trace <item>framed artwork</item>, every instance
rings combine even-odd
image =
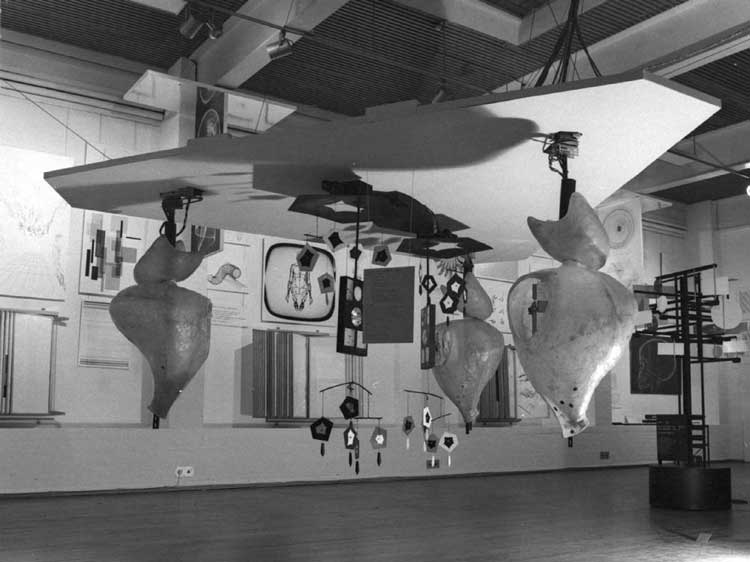
[[[249,261],[249,249],[248,245],[234,244],[225,242],[221,251],[208,256],[205,260],[207,268],[207,289],[214,291],[222,291],[249,294],[249,286],[247,266]]]
[[[336,303],[335,288],[318,281],[335,278],[335,264],[333,255],[325,248],[315,245],[309,245],[318,253],[312,270],[306,271],[297,263],[297,255],[306,248],[304,244],[284,242],[275,242],[264,240],[263,282],[261,320],[265,322],[273,322],[311,324],[335,326],[334,312]]]
[[[65,262],[67,254],[71,208],[44,179],[43,172],[71,166],[73,159],[45,153],[1,146],[0,151],[0,222],[3,226],[0,232],[0,254],[3,258],[0,274],[0,295],[51,300],[64,300],[70,282],[65,275]]]
[[[79,280],[79,293],[84,294],[114,296],[121,290],[136,283],[133,277],[135,264],[145,251],[146,239],[147,219],[138,218],[87,210],[84,211],[83,234]]]
[[[499,331],[505,334],[509,334],[510,330],[507,313],[507,302],[508,294],[513,282],[504,280],[484,277],[477,277],[477,279],[492,301],[493,310],[491,316],[485,320]]]

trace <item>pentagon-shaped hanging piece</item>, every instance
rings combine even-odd
[[[425,290],[428,295],[437,287],[437,283],[435,279],[432,275],[424,275],[420,283],[421,287]]]
[[[344,245],[344,243],[338,231],[334,230],[328,234],[325,238],[326,243],[330,249],[334,252]]]
[[[358,445],[358,436],[357,432],[354,428],[353,424],[350,422],[348,426],[343,433],[344,439],[345,448],[349,450],[355,450]]]
[[[456,434],[448,432],[444,432],[441,437],[439,441],[439,446],[447,452],[450,453],[457,447],[458,443],[458,439]]]
[[[389,247],[386,245],[378,245],[373,248],[372,261],[373,265],[383,266],[387,266],[390,262],[392,258]]]
[[[426,448],[427,452],[432,453],[436,453],[438,445],[438,441],[439,441],[437,437],[434,433],[430,433],[426,440]]]
[[[296,258],[297,265],[298,265],[301,272],[309,272],[313,270],[319,258],[319,254],[313,247],[306,243],[305,246],[297,253]]]
[[[381,426],[376,426],[373,430],[372,434],[370,438],[370,442],[373,449],[382,449],[387,447],[387,430],[380,427]]]
[[[357,246],[353,246],[349,253],[349,254],[352,259],[356,261],[361,255],[362,253],[361,248],[360,250]]]
[[[325,273],[320,275],[317,280],[320,291],[322,294],[333,293],[335,290],[335,278],[329,273]]]
[[[440,306],[442,312],[446,314],[453,314],[457,310],[460,303],[460,299],[458,295],[452,292],[448,291],[444,295],[439,302]]]
[[[422,417],[422,424],[423,428],[428,429],[432,426],[432,415],[430,411],[429,407],[425,406],[423,410]]]
[[[347,396],[341,404],[340,409],[345,419],[351,419],[357,417],[359,414],[359,402],[357,399],[350,396]]]
[[[404,434],[409,435],[413,430],[415,425],[412,416],[405,416],[402,423],[402,430]]]
[[[332,432],[333,422],[329,419],[325,417],[320,417],[310,425],[311,432],[313,440],[328,441]]]
[[[446,286],[448,293],[452,293],[460,296],[465,287],[465,281],[459,274],[454,274],[448,281]]]

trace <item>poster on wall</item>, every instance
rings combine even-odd
[[[681,391],[681,379],[679,369],[679,359],[672,355],[659,355],[658,350],[659,343],[673,343],[669,338],[655,336],[644,334],[632,334],[630,342],[630,389],[632,394],[658,394],[679,395]]]
[[[211,254],[205,258],[207,296],[212,300],[212,324],[236,327],[248,327],[248,300],[250,296],[250,287],[252,282],[250,278],[250,264],[251,258],[250,235],[222,229],[222,239],[221,250]]]
[[[65,276],[65,262],[68,246],[70,215],[70,207],[44,179],[43,172],[71,166],[73,162],[71,158],[33,151],[0,146],[0,251],[4,261],[0,270],[0,295],[55,300],[64,300],[66,288],[70,283]]]
[[[135,265],[145,251],[147,219],[138,218],[86,210],[84,214],[79,283],[79,293],[87,294],[114,296],[122,289],[135,284],[133,273]]]
[[[79,333],[78,358],[78,365],[82,367],[92,367],[110,369],[129,369],[129,363],[133,347],[115,326],[109,314],[109,301],[99,301],[83,299],[81,303],[81,317]]]
[[[335,279],[335,264],[333,256],[327,249],[314,245],[308,245],[317,254],[312,269],[307,271],[298,264],[297,256],[306,248],[304,244],[264,240],[263,287],[261,313],[261,321],[268,322],[299,323],[327,326],[335,326],[335,289],[330,282],[322,283],[321,280]]]
[[[499,331],[505,334],[510,334],[510,329],[507,314],[507,300],[509,291],[514,282],[504,280],[482,277],[476,277],[482,287],[491,299],[493,309],[490,317],[485,320]]]

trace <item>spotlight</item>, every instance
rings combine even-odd
[[[433,97],[431,101],[431,104],[435,104],[440,102],[444,100],[447,96],[447,92],[443,85],[442,84]]]
[[[270,59],[275,60],[286,56],[292,54],[293,42],[286,37],[286,31],[282,29],[280,33],[279,38],[276,42],[271,43],[266,46],[266,49]]]
[[[746,188],[746,193],[750,198],[750,184],[748,184]]]
[[[187,19],[180,25],[179,30],[180,34],[188,40],[192,40],[198,33],[204,24],[204,23],[196,18],[192,13],[188,13]]]
[[[215,40],[223,35],[223,28],[221,25],[217,25],[213,23],[207,23],[206,25],[209,31],[208,35],[210,39]]]

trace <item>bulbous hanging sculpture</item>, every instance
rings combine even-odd
[[[435,364],[432,370],[438,384],[451,401],[457,406],[466,424],[466,433],[470,431],[474,420],[478,414],[478,404],[482,391],[499,366],[503,348],[503,335],[485,320],[493,313],[491,300],[471,271],[472,267],[471,261],[467,255],[464,265],[464,286],[465,295],[462,308],[465,318],[447,323],[442,323],[436,326],[435,338],[436,346]]]
[[[181,251],[173,247],[164,237],[159,237],[136,265],[135,272],[136,285],[127,288],[116,295],[110,304],[110,313],[116,328],[144,354],[151,368],[154,378],[154,395],[149,409],[160,418],[166,417],[171,406],[208,357],[210,336],[211,301],[198,293],[175,285],[175,280],[183,280],[190,276],[201,263],[202,256]]]
[[[568,213],[559,221],[539,221],[530,217],[528,222],[534,236],[552,257],[562,262],[561,267],[533,272],[519,278],[511,288],[508,298],[508,314],[510,327],[521,363],[534,388],[550,406],[558,419],[564,437],[571,437],[583,431],[589,424],[586,411],[597,385],[615,364],[623,352],[634,329],[636,303],[632,293],[615,279],[596,270],[605,263],[609,249],[608,238],[595,212],[580,194],[574,193],[571,198]]]
[[[458,408],[466,424],[467,434],[478,414],[478,402],[484,388],[499,366],[503,347],[503,335],[487,322],[473,318],[465,318],[436,326],[436,350],[435,365],[432,370],[441,389]]]

